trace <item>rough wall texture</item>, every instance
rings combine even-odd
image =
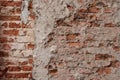
[[[25,5],[26,7],[25,1],[21,0],[0,0],[0,80],[29,80],[32,76],[32,68],[33,64],[32,59],[33,61],[33,57],[34,41],[33,24],[33,19],[32,12],[31,14],[32,8],[31,1],[29,0],[28,5],[26,10],[25,7],[26,9]],[[30,14],[26,15],[28,13],[23,13],[26,11],[24,10],[28,11],[29,9],[29,13]],[[23,16],[27,19],[25,20],[24,18],[23,20]]]
[[[33,76],[35,80],[120,80],[120,58],[119,60],[120,54],[120,13],[120,0],[35,0],[33,1],[34,9],[35,14],[36,12],[35,31],[35,39],[36,47],[34,57],[35,57],[34,62]]]
[[[120,0],[0,0],[0,80],[120,80],[120,58],[119,60],[120,54]],[[34,58],[34,63],[32,62]],[[32,6],[33,3],[33,8]]]

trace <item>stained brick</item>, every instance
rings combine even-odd
[[[0,16],[0,21],[20,21],[20,19],[21,21],[20,16]]]
[[[19,66],[9,66],[8,69],[8,71],[20,71],[21,69],[21,67]]]
[[[5,22],[0,26],[4,26],[2,27],[7,28],[8,27],[8,23],[6,22]]]
[[[111,68],[107,67],[103,67],[105,68],[99,68],[98,71],[99,74],[111,74]]]
[[[29,73],[8,73],[4,76],[6,76],[6,78],[28,78]]]
[[[0,57],[8,57],[9,56],[8,52],[0,51]]]
[[[90,7],[88,10],[88,12],[93,13],[97,13],[101,10],[99,8],[95,7]]]
[[[11,30],[3,30],[3,34],[5,35],[14,36],[18,36],[19,34],[19,30],[13,29]]]
[[[75,33],[77,34],[69,34],[66,36],[67,40],[73,40],[80,34]]]
[[[111,55],[107,54],[96,54],[95,56],[95,60],[107,60],[113,58],[115,58]]]
[[[0,43],[6,43],[8,41],[6,37],[0,37]]]
[[[70,47],[80,47],[80,43],[78,42],[72,42],[68,43]]]
[[[6,50],[10,50],[11,48],[12,47],[8,44],[3,44],[3,45],[2,49]]]
[[[10,24],[9,22],[9,27],[12,28],[20,28],[21,26],[21,24],[19,23],[11,22]]]
[[[6,6],[8,7],[9,6],[13,7],[11,6],[21,7],[22,2],[20,1],[0,1],[1,6],[7,7]]]
[[[20,68],[24,71],[31,71],[33,67],[31,66],[22,66],[22,68]]]
[[[34,49],[34,44],[30,44],[32,43],[28,44],[27,45],[27,49]]]

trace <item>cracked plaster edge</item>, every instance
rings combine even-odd
[[[51,57],[55,55],[51,54],[51,52],[55,50],[57,46],[54,45],[50,47],[46,47],[45,49],[44,45],[45,41],[44,41],[47,37],[53,30],[55,25],[55,19],[63,18],[67,16],[69,16],[69,11],[67,11],[67,8],[66,11],[65,15],[64,13],[62,14],[58,14],[56,13],[61,13],[61,12],[62,11],[58,10],[59,12],[52,12],[55,14],[50,13],[52,14],[48,14],[48,13],[49,12],[45,11],[44,10],[45,9],[48,7],[47,5],[44,4],[48,4],[43,2],[45,1],[41,0],[34,0],[33,3],[34,9],[33,9],[36,15],[37,19],[35,21],[35,26],[34,24],[35,28],[34,27],[35,35],[35,39],[36,49],[34,51],[34,63],[33,74],[33,78],[36,80],[49,80],[48,70],[44,68],[47,64],[48,66]],[[56,2],[56,1],[60,2],[58,1],[64,2],[61,0],[49,0],[49,1],[48,5],[50,5],[51,1]],[[44,8],[44,9],[42,10],[39,10],[38,7],[40,8],[41,7],[42,9],[44,5]],[[51,6],[51,8],[48,10],[53,10]],[[54,4],[52,6],[56,5],[54,6],[58,6],[53,3]],[[66,7],[65,3],[64,5],[65,7],[63,8],[66,8]],[[55,10],[57,10],[56,8],[54,7]],[[43,6],[39,6],[39,5],[43,5]],[[61,6],[63,6],[62,4]],[[43,14],[42,12],[43,11]]]

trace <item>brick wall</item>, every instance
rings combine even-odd
[[[37,56],[35,61],[35,65],[37,65],[33,68],[35,69],[34,78],[37,80],[120,80],[120,28],[120,24],[119,26],[120,20],[120,8],[120,0],[46,0],[40,1],[42,0],[36,0],[41,3],[36,2],[35,6],[38,17],[37,19],[38,21],[36,26],[38,31],[37,33],[43,35],[41,34],[45,34],[44,37],[42,41],[39,40],[42,38],[37,38],[37,37],[41,36],[36,34],[36,39],[38,39],[37,49],[38,47]],[[53,28],[50,31],[49,28]],[[43,32],[41,32],[41,29],[43,29]],[[42,64],[43,65],[38,65],[38,64]],[[41,50],[41,52],[38,51]]]
[[[28,21],[25,25],[21,20],[21,13],[22,1],[24,0],[0,0],[0,80],[27,80],[31,78],[32,76],[32,71],[33,65],[32,67],[33,61],[33,57],[34,41],[33,25],[32,2],[29,2],[29,10],[30,14],[29,15]]]
[[[38,80],[120,80],[120,34],[120,1],[118,0],[0,0],[0,80],[29,80],[33,79]],[[24,1],[29,1],[28,8],[25,9]],[[32,13],[34,9],[35,15]],[[36,14],[36,19],[35,17]]]

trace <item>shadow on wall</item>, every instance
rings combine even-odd
[[[10,53],[6,50],[3,49],[5,48],[7,41],[7,36],[6,38],[3,34],[2,36],[3,30],[5,27],[4,28],[2,24],[3,22],[4,21],[0,21],[0,80],[5,80],[5,75],[7,71],[8,68],[6,67],[8,63],[4,60],[8,58],[8,53]],[[0,14],[0,16],[1,16],[1,15]],[[7,47],[6,46],[6,48],[7,48]]]
[[[7,36],[4,35],[3,32],[4,29],[7,28],[8,24],[7,26],[7,22],[4,21],[5,17],[3,16],[8,14],[7,13],[3,14],[5,13],[2,13],[2,8],[5,8],[1,6],[2,5],[0,1],[0,79],[1,80],[6,80],[5,76],[8,70],[7,65],[8,65],[8,61],[7,61],[9,54],[7,53],[11,52],[7,49],[11,48],[7,45],[8,40],[7,42]],[[6,59],[6,60],[5,61],[5,59]]]

